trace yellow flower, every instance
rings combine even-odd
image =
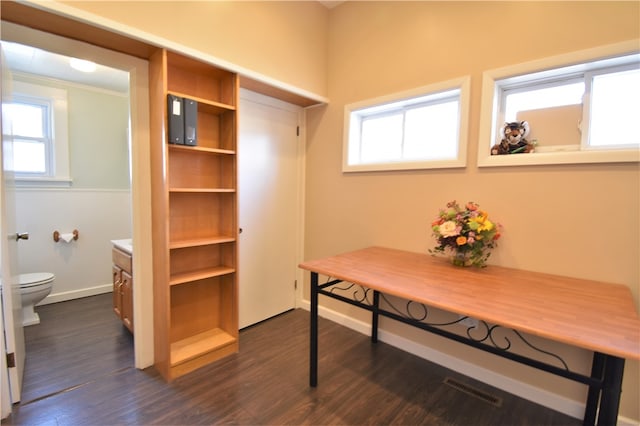
[[[480,211],[478,216],[474,217],[469,220],[470,223],[475,222],[477,226],[471,226],[471,228],[476,230],[476,232],[489,231],[493,229],[494,225],[491,221],[488,220],[488,213]]]
[[[478,229],[478,231],[489,231],[493,229],[494,225],[492,222],[487,219],[485,219],[485,220]]]

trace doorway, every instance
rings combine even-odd
[[[128,109],[128,127],[121,128],[123,140],[127,141],[124,148],[130,165],[124,166],[126,178],[130,183],[130,189],[117,191],[114,199],[123,200],[122,192],[126,198],[121,203],[128,212],[129,236],[135,241],[133,253],[134,257],[134,277],[137,286],[134,290],[134,310],[136,318],[134,334],[135,364],[136,368],[145,368],[153,363],[152,309],[150,300],[146,300],[142,295],[151,293],[151,263],[149,255],[151,245],[150,216],[150,189],[148,120],[148,77],[146,61],[83,43],[3,22],[2,35],[3,40],[22,44],[58,54],[83,58],[117,69],[128,74],[127,87],[129,99],[125,104]],[[103,279],[90,285],[89,294],[78,293],[79,296],[99,293],[109,290],[111,263],[109,239],[120,239],[121,235],[110,237],[98,234],[100,222],[105,223],[100,217],[101,205],[88,200],[95,194],[87,194],[88,189],[74,194],[63,202],[82,211],[79,216],[90,218],[88,223],[78,227],[80,236],[78,243],[84,236],[84,241],[101,244],[108,253],[102,261],[107,272],[105,283]],[[62,262],[71,261],[74,256],[74,247],[68,244],[53,246]],[[61,299],[74,297],[73,291],[60,295]],[[47,229],[46,233],[49,241],[54,229]],[[57,230],[63,233],[69,231],[61,227]],[[30,196],[34,196],[36,190],[32,190]],[[81,202],[76,201],[77,197],[83,198]],[[45,208],[42,214],[48,214]]]

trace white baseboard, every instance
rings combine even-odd
[[[578,419],[582,419],[584,415],[584,402],[575,401],[567,398],[516,380],[436,350],[432,348],[383,330],[379,330],[378,339],[386,343],[412,354],[512,394]],[[366,335],[371,335],[371,325],[319,305],[319,316],[328,319],[346,327]],[[619,425],[638,425],[638,422],[634,422],[628,419],[619,418]],[[303,309],[310,310],[309,300],[302,300],[300,305]]]
[[[51,294],[38,304],[38,306],[43,305],[60,302],[81,298],[100,294],[112,292],[113,290],[113,283],[102,285],[76,290]]]

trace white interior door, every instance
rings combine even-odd
[[[239,111],[238,165],[239,193],[239,225],[241,229],[239,248],[239,326],[243,328],[291,309],[295,306],[295,284],[297,267],[296,250],[301,233],[299,229],[299,152],[298,131],[300,108],[283,102],[242,89]]]
[[[3,113],[0,127],[2,131],[2,147],[0,151],[0,200],[0,281],[2,289],[2,304],[3,328],[5,341],[3,348],[12,360],[11,365],[4,362],[0,374],[4,375],[2,382],[3,388],[8,384],[9,388],[8,394],[2,388],[2,417],[8,416],[7,407],[10,413],[10,403],[18,403],[21,399],[21,389],[25,356],[24,330],[22,324],[22,312],[19,287],[13,284],[17,282],[13,274],[17,273],[17,246],[18,242],[15,216],[14,187],[14,181],[12,177],[12,146],[11,127],[5,118]],[[11,99],[11,74],[5,66],[4,55],[0,48],[2,71],[1,98],[3,103]]]

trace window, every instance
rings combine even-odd
[[[640,55],[633,43],[623,43],[604,47],[487,72],[483,75],[480,146],[478,152],[478,166],[494,166],[528,164],[543,164],[640,161],[640,133],[629,132],[628,125],[640,115]],[[528,121],[530,128],[529,141],[536,144],[534,153],[526,154],[490,156],[490,148],[500,141],[499,130],[505,122]]]
[[[345,130],[343,160],[343,171],[348,172],[358,171],[397,170],[452,167],[464,167],[466,163],[466,143],[469,90],[469,77],[348,105],[345,108]]]
[[[49,160],[52,144],[50,120],[50,105],[46,101],[16,97],[12,103],[3,104],[3,112],[9,123],[13,139],[13,165],[11,169],[19,176],[51,176],[52,168]]]
[[[587,75],[587,90],[589,102],[585,105],[588,110],[588,137],[584,139],[584,145],[592,149],[603,148],[633,148],[638,149],[640,145],[640,132],[629,132],[625,125],[636,122],[640,116],[640,69],[637,60],[631,69],[604,70],[600,72]]]
[[[67,96],[65,90],[14,81],[11,101],[2,103],[3,120],[8,124],[2,130],[11,135],[13,155],[7,168],[13,171],[19,185],[31,182],[68,185],[70,183],[67,132]]]

